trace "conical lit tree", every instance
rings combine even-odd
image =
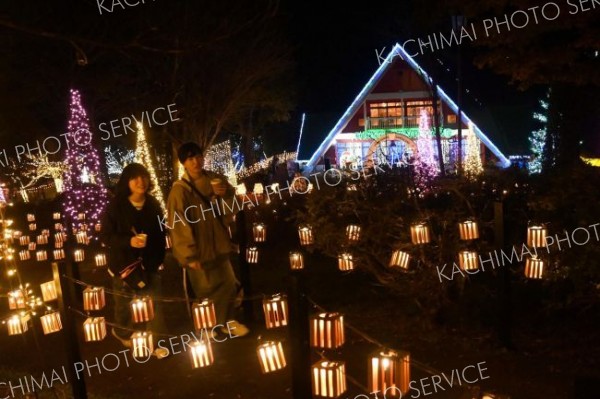
[[[470,122],[469,126],[467,140],[466,156],[463,162],[463,168],[465,176],[470,179],[473,179],[483,172],[483,168],[481,158],[481,144],[479,139],[474,132],[473,126]]]
[[[547,141],[547,133],[548,135],[547,126],[548,124],[549,92],[547,92],[545,100],[538,100],[543,112],[534,112],[533,118],[541,124],[541,127],[531,132],[529,139],[531,152],[532,152],[533,158],[529,163],[528,168],[530,174],[538,173],[542,172],[543,166],[543,160],[545,153],[545,148]]]
[[[160,188],[158,179],[156,175],[148,146],[144,129],[142,123],[137,122],[137,136],[135,154],[134,162],[144,165],[148,171],[152,182],[153,188],[150,194],[156,198],[165,212],[166,208],[161,188]]]
[[[423,183],[427,183],[440,172],[434,153],[434,144],[429,116],[426,110],[422,109],[420,114],[419,123],[419,134],[417,138],[417,144],[418,152],[415,167],[416,172]]]
[[[70,117],[68,127],[69,145],[66,154],[65,162],[67,170],[64,176],[64,193],[63,206],[66,216],[70,219],[71,227],[78,230],[82,229],[84,224],[89,236],[94,230],[95,224],[99,223],[102,214],[107,204],[107,192],[101,181],[100,164],[98,153],[92,142],[93,135],[90,129],[89,121],[86,112],[81,103],[81,97],[79,91],[71,89]],[[83,219],[79,215],[84,215]]]

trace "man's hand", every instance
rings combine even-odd
[[[200,262],[199,261],[195,261],[188,264],[188,267],[193,270],[202,270],[202,267]]]

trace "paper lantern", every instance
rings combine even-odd
[[[94,227],[94,228],[96,232],[100,232],[102,228],[101,223],[96,223]]]
[[[248,247],[246,251],[246,259],[248,263],[252,263],[254,264],[258,263],[258,248],[256,247]]]
[[[408,269],[409,266],[410,256],[409,254],[403,251],[399,250],[395,250],[392,255],[390,262],[389,267],[399,267],[403,269]]]
[[[13,310],[16,309],[21,309],[26,308],[26,302],[25,298],[26,294],[24,289],[18,289],[8,292],[8,295],[9,309]]]
[[[62,232],[58,232],[54,234],[55,239],[55,243],[66,241],[67,238],[66,233]]]
[[[47,259],[47,251],[45,250],[40,250],[36,252],[36,257],[37,261],[46,261]]]
[[[253,233],[254,241],[257,242],[265,242],[266,240],[266,226],[262,223],[254,223],[253,226]]]
[[[96,266],[100,267],[101,266],[106,266],[107,264],[106,258],[106,254],[102,253],[95,255],[95,262]]]
[[[35,231],[37,228],[36,223],[30,223],[29,226],[29,230],[31,231]]]
[[[214,327],[216,324],[216,315],[213,301],[208,299],[204,299],[201,303],[193,303],[192,308],[194,323],[196,330],[208,329]]]
[[[147,322],[153,320],[154,316],[154,309],[153,302],[152,298],[148,296],[138,298],[134,298],[130,303],[130,307],[132,314],[132,318],[134,323],[138,323]]]
[[[172,242],[171,237],[167,234],[165,237],[166,242],[165,245],[166,249],[171,249],[172,247]]]
[[[478,256],[477,252],[473,251],[464,250],[459,252],[459,268],[464,271],[470,271],[478,269]]]
[[[78,244],[88,244],[89,242],[86,231],[80,231],[76,233],[76,240]]]
[[[106,303],[105,298],[105,292],[103,287],[86,287],[83,292],[83,307],[85,311],[92,311],[99,310],[103,309]]]
[[[22,237],[22,232],[17,230],[16,230],[14,231],[13,231],[12,235],[14,239],[20,239],[21,235]]]
[[[30,237],[28,236],[21,236],[19,239],[20,245],[25,246],[29,245],[30,241]]]
[[[261,369],[263,374],[276,371],[281,369],[285,367],[286,363],[281,342],[277,341],[267,341],[258,346],[257,351],[258,356]]]
[[[28,245],[28,249],[31,251],[35,251],[36,249],[36,243],[34,242],[30,242]]]
[[[236,186],[236,195],[241,196],[243,196],[247,194],[247,189],[244,183],[242,183]]]
[[[290,260],[290,266],[292,270],[300,270],[304,268],[303,257],[302,253],[298,252],[290,252],[289,258]]]
[[[410,354],[407,352],[384,351],[373,354],[369,366],[369,387],[372,392],[383,392],[387,398],[402,398],[402,392],[406,393],[409,389],[410,377]]]
[[[53,312],[40,317],[40,319],[42,326],[43,332],[45,335],[60,331],[62,329],[62,325],[59,312]]]
[[[525,270],[525,277],[532,279],[542,279],[543,277],[544,264],[543,260],[539,259],[535,256],[526,259]]]
[[[417,224],[413,224],[410,229],[411,231],[411,239],[413,244],[426,244],[430,242],[430,237],[429,226],[423,223],[419,223]]]
[[[467,220],[459,223],[459,234],[461,240],[473,240],[479,238],[479,234],[478,225],[476,221]]]
[[[61,214],[58,212],[54,212],[53,215],[53,219],[56,220],[60,220],[61,218]]]
[[[353,242],[359,241],[361,228],[359,225],[348,225],[346,228],[346,235],[349,241],[355,241]]]
[[[264,192],[264,188],[262,184],[260,183],[255,183],[254,187],[253,188],[253,193],[256,194],[263,194]]]
[[[41,231],[41,235],[48,237],[50,234],[50,233],[49,229],[44,229]]]
[[[210,366],[214,363],[214,359],[211,345],[210,340],[206,337],[201,338],[203,339],[192,342],[190,346],[190,353],[192,362],[192,366],[194,369],[199,368]]]
[[[29,250],[21,250],[19,253],[20,260],[22,261],[29,260],[30,258],[30,254]]]
[[[14,335],[22,334],[28,330],[28,318],[20,315],[14,315],[7,320],[8,334],[9,336]]]
[[[78,216],[78,220],[85,220],[85,214],[83,213],[79,213]]]
[[[35,215],[33,214],[27,214],[27,221],[30,222],[35,222]]]
[[[61,231],[63,230],[63,226],[62,223],[55,223],[54,225],[54,229],[57,231]]]
[[[346,383],[345,362],[320,361],[312,366],[312,380],[313,394],[319,397],[336,398],[343,394],[347,389]]]
[[[529,226],[527,233],[527,246],[537,248],[546,246],[546,241],[547,229],[543,226]]]
[[[134,357],[139,358],[144,358],[148,359],[154,351],[154,347],[153,334],[150,332],[141,332],[137,331],[131,335],[132,347],[133,345],[132,353]]]
[[[312,228],[311,226],[306,225],[304,226],[299,227],[298,231],[299,235],[300,243],[303,246],[311,245],[314,244],[314,240]]]
[[[344,271],[350,271],[354,269],[354,265],[353,258],[352,254],[348,253],[342,253],[338,255],[338,266],[339,270]]]
[[[83,262],[85,258],[85,254],[83,250],[81,249],[76,249],[74,252],[74,258],[75,262]]]
[[[43,235],[39,235],[36,237],[36,241],[38,245],[43,245],[48,244],[48,240],[47,236]]]
[[[343,345],[345,341],[344,324],[343,317],[340,313],[334,312],[327,313],[321,313],[311,317],[310,326],[310,344],[312,347],[328,349],[335,349]]]
[[[107,331],[106,326],[106,322],[104,317],[91,317],[87,318],[83,324],[85,342],[89,342],[102,341],[106,337]]]
[[[63,249],[57,249],[53,250],[53,255],[55,260],[60,260],[65,258],[65,254]]]
[[[264,309],[266,328],[268,329],[275,328],[287,325],[288,311],[287,297],[285,295],[275,294],[271,298],[263,300],[263,311]]]
[[[48,282],[41,284],[40,285],[43,301],[46,302],[52,301],[57,299],[58,298],[56,286],[55,282],[53,280]]]

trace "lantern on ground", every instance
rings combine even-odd
[[[47,259],[47,254],[46,250],[40,250],[36,252],[36,257],[37,261],[46,261]]]
[[[281,369],[285,367],[286,365],[285,357],[283,351],[281,342],[277,341],[267,341],[258,346],[257,351],[259,361],[261,369],[263,374],[276,371]]]
[[[27,215],[27,221],[30,222],[35,222],[35,215],[30,213],[28,214]]]
[[[287,297],[285,295],[275,294],[271,298],[263,300],[263,311],[264,309],[266,328],[268,329],[275,328],[287,325],[288,311]]]
[[[54,280],[44,283],[40,285],[43,301],[46,302],[52,301],[57,299],[58,297],[56,286]]]
[[[311,317],[310,324],[310,345],[313,347],[327,349],[335,349],[343,345],[345,341],[344,324],[343,317],[340,313],[334,312],[321,313]]]
[[[54,311],[45,315],[40,317],[41,322],[43,331],[45,335],[60,331],[62,329],[62,325],[59,312]]]
[[[343,394],[347,390],[346,382],[345,363],[343,362],[319,361],[312,366],[312,380],[313,394],[319,397],[336,398]]]
[[[78,244],[88,244],[89,240],[88,242],[87,232],[84,230],[76,233],[76,240]]]
[[[41,231],[41,235],[43,235],[47,237],[51,234],[50,233],[49,229],[44,229]]]
[[[372,392],[383,392],[389,398],[402,398],[402,392],[408,392],[410,380],[410,354],[407,352],[397,352],[391,351],[380,351],[371,356],[371,360],[369,366],[369,387]]]
[[[539,259],[535,256],[526,259],[525,270],[525,276],[530,279],[542,279],[543,277],[544,264],[543,260]]]
[[[30,223],[29,226],[29,230],[31,231],[35,231],[37,228],[36,223]]]
[[[65,258],[65,254],[63,249],[57,249],[53,250],[53,255],[55,260],[60,260]]]
[[[96,223],[94,226],[94,228],[96,232],[100,232],[102,227],[101,224],[102,223]]]
[[[36,243],[34,242],[30,242],[28,245],[28,249],[31,251],[35,251],[36,249]]]
[[[85,214],[83,213],[79,213],[78,216],[78,220],[85,220]]]
[[[152,298],[148,296],[143,297],[135,298],[130,302],[130,307],[132,314],[132,318],[134,323],[139,323],[151,321],[154,317],[154,308]]]
[[[210,366],[214,363],[214,359],[211,345],[210,341],[207,336],[201,339],[193,342],[190,346],[190,353],[192,362],[192,366],[194,369],[204,367]]]
[[[409,254],[403,251],[399,250],[395,250],[392,255],[390,262],[389,267],[399,267],[403,269],[408,269],[409,264],[410,256]]]
[[[106,322],[104,317],[91,317],[87,318],[83,324],[84,333],[84,337],[86,342],[102,341],[106,336],[107,332],[106,327]]]
[[[27,250],[23,250],[19,252],[19,256],[21,261],[29,260],[30,258],[30,252]]]
[[[83,292],[83,307],[85,311],[94,311],[103,309],[105,305],[105,292],[103,287],[87,287]]]
[[[419,223],[417,224],[413,224],[410,229],[411,231],[411,239],[413,244],[426,244],[430,242],[430,235],[429,226],[424,223]]]
[[[58,212],[54,212],[53,215],[53,220],[60,220],[61,218],[61,214]]]
[[[66,234],[62,232],[58,232],[54,234],[55,239],[55,243],[62,242],[66,240]]]
[[[46,235],[41,234],[36,237],[36,241],[38,245],[43,245],[48,244],[48,239]]]
[[[299,235],[300,243],[303,246],[311,245],[314,244],[314,239],[313,234],[312,227],[308,225],[303,226],[299,227],[298,231]]]
[[[20,315],[14,315],[7,320],[8,334],[9,336],[14,335],[22,334],[28,330],[28,318]]]
[[[350,271],[354,269],[353,255],[350,253],[345,252],[338,255],[338,266],[339,270],[344,271]]]
[[[23,289],[17,289],[9,292],[8,291],[8,295],[9,309],[13,310],[18,309],[22,309],[26,307],[25,294],[25,290]]]
[[[55,223],[54,226],[55,231],[59,231],[59,232],[63,230],[63,226],[62,223]]]
[[[29,245],[30,241],[30,237],[28,236],[21,236],[19,239],[20,245],[25,246]]]
[[[250,263],[254,264],[258,263],[258,248],[256,247],[250,247],[246,249],[246,259],[248,263]]]
[[[459,252],[459,266],[461,270],[466,271],[472,271],[478,269],[478,256],[477,252],[473,251],[464,250]]]
[[[75,262],[83,262],[85,258],[85,254],[83,250],[81,249],[76,249],[74,252],[74,258]]]
[[[255,242],[265,242],[266,240],[266,226],[262,223],[254,223],[253,226],[253,237]]]
[[[167,234],[165,237],[165,248],[167,249],[171,249],[172,247],[172,241],[170,235]]]
[[[262,195],[264,192],[264,186],[260,183],[255,183],[254,187],[253,188],[253,193],[258,195]]]
[[[196,330],[208,329],[214,327],[216,324],[216,315],[213,301],[205,298],[202,302],[193,304],[192,308],[194,323]]]
[[[476,221],[467,220],[459,223],[459,234],[461,240],[473,240],[479,238],[479,234],[478,225]]]
[[[131,335],[131,339],[133,348],[132,353],[134,357],[139,358],[144,358],[148,359],[154,351],[154,347],[153,336],[151,332],[142,332],[138,331]]]
[[[12,232],[13,239],[20,239],[21,235],[22,237],[22,232],[17,230],[16,230]]]
[[[303,257],[302,253],[298,252],[290,252],[289,257],[290,262],[290,266],[292,270],[300,270],[304,268]]]
[[[243,196],[247,194],[247,189],[244,183],[240,183],[242,184],[237,185],[235,189],[236,191],[236,195],[241,196]]]
[[[527,246],[536,248],[540,247],[544,247],[546,244],[546,239],[547,231],[546,227],[542,226],[529,226],[527,233]]]
[[[102,266],[106,266],[107,264],[106,258],[106,254],[102,253],[100,253],[95,256],[95,262],[96,266],[100,267]]]
[[[347,226],[346,231],[347,240],[355,242],[359,241],[360,237],[361,226],[352,224]]]

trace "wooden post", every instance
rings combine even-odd
[[[305,291],[305,285],[304,276],[301,270],[299,271],[292,271],[289,280],[288,298],[289,300],[289,316],[290,314],[289,326],[291,345],[292,390],[292,397],[295,399],[303,399],[312,398],[311,379],[311,373],[309,315],[309,309],[308,302]]]

